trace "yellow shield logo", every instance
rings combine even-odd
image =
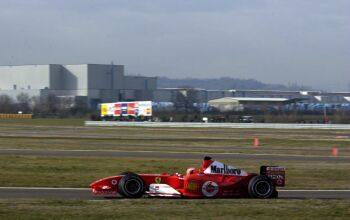
[[[157,184],[161,183],[161,177],[155,177],[155,181]]]

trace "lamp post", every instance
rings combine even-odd
[[[330,123],[329,122],[329,118],[328,120],[326,106],[325,104],[326,104],[323,100],[323,98],[327,97],[325,96],[314,96],[317,100],[323,103],[323,122],[326,124]]]

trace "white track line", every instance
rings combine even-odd
[[[313,190],[301,189],[296,189],[286,190],[278,189],[278,191],[285,192],[350,192],[350,190],[348,189],[340,190],[342,189],[330,190],[332,189],[327,190],[329,189],[324,190],[318,189]]]
[[[21,190],[19,189],[30,190],[80,190],[84,191],[86,190],[90,190],[90,188],[69,188],[65,187],[61,188],[55,187],[0,187],[0,189],[17,189]]]
[[[36,190],[74,190],[81,191],[90,190],[90,188],[69,188],[65,187],[61,188],[51,187],[0,187],[0,189],[13,189]],[[325,190],[319,189],[310,189],[312,190],[306,189],[293,189],[287,190],[283,189],[279,189],[278,191],[289,192],[350,192],[350,189],[343,189],[345,190],[339,189],[334,189],[336,190],[328,189],[323,189]]]

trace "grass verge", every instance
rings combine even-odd
[[[253,147],[250,139],[222,140],[224,139],[191,139],[179,138],[165,139],[131,138],[127,137],[119,138],[112,138],[76,137],[65,137],[39,136],[35,137],[23,136],[0,136],[0,149],[41,149],[90,150],[111,150],[138,151],[183,152],[223,153],[269,154],[311,155],[327,156],[331,156],[332,148],[337,147],[340,156],[350,156],[350,141],[323,141],[317,140],[313,141],[307,140],[290,140],[260,139],[261,143],[259,147]]]
[[[169,151],[215,153],[250,153],[308,155],[317,155],[330,156],[333,147],[337,147],[339,156],[350,156],[350,139],[347,131],[321,130],[289,130],[267,129],[235,129],[213,128],[159,128],[115,127],[110,128],[90,127],[82,127],[83,119],[36,119],[30,120],[2,119],[0,122],[0,149],[6,149],[10,148],[21,149],[62,149],[113,150],[138,151],[146,150],[151,151]],[[260,141],[259,147],[252,147],[254,137],[258,137]]]
[[[201,160],[173,159],[157,159],[135,158],[121,158],[79,157],[47,157],[25,156],[0,156],[0,170],[2,170],[0,181],[0,186],[31,186],[54,187],[87,187],[93,181],[108,176],[116,175],[124,171],[133,171],[137,173],[160,173],[167,172],[170,174],[177,172],[182,173],[189,167],[195,167],[199,168]],[[330,163],[310,161],[273,161],[231,160],[222,161],[231,164],[249,172],[259,172],[260,165],[281,165],[287,168],[287,189],[350,189],[350,163],[342,162],[336,162]]]
[[[122,199],[120,200],[86,201],[42,200],[0,200],[0,219],[9,219],[13,220],[20,219],[33,219],[38,220],[45,219],[85,219],[158,219],[258,219],[263,220],[278,219],[282,220],[287,219],[346,219],[350,218],[350,200],[263,200],[243,199],[201,200],[169,199]]]

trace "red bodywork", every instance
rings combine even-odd
[[[184,175],[175,173],[177,174],[170,175],[165,173],[161,174],[138,174],[143,180],[145,184],[146,192],[151,184],[167,184],[180,193],[182,197],[191,197],[195,198],[206,197],[224,198],[231,197],[249,197],[248,188],[249,181],[259,174],[253,173],[247,173],[236,168],[236,173],[227,173],[227,166],[221,170],[218,170],[225,173],[206,173],[204,172],[210,168],[210,166],[215,161],[209,160],[203,160],[202,167],[198,170],[192,170],[191,172]],[[118,183],[125,175],[117,175],[98,180],[90,184],[90,187],[94,195],[100,195],[106,197],[115,197],[119,195],[118,190]],[[285,172],[283,167],[263,166],[261,168],[260,174],[268,177],[272,181],[275,186],[284,186],[285,182]]]

